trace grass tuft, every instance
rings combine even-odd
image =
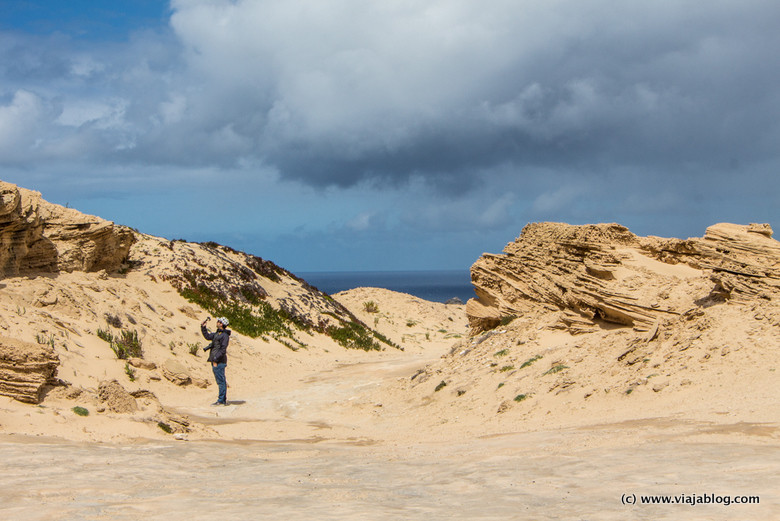
[[[545,375],[553,374],[557,373],[566,369],[568,369],[568,366],[561,364],[559,364],[552,367],[547,371],[543,373],[543,377]]]
[[[523,363],[520,367],[520,369],[522,369],[531,365],[536,361],[542,358],[542,356],[540,355],[535,355],[534,357],[530,358]]]
[[[89,415],[89,413],[88,409],[78,406],[72,407],[72,411],[77,415],[85,417]]]

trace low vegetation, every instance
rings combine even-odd
[[[107,342],[118,358],[124,360],[131,358],[143,358],[143,350],[136,330],[121,330],[117,336],[113,334],[108,330],[98,329],[96,333],[98,337]]]
[[[136,380],[135,379],[135,370],[128,364],[130,363],[125,363],[125,372],[131,382]]]
[[[553,374],[557,373],[566,369],[568,369],[568,366],[561,364],[557,364],[552,367],[547,371],[543,373],[543,377],[545,375]]]
[[[538,360],[542,358],[542,355],[535,355],[534,357],[530,358],[521,364],[520,369],[522,369],[531,365]]]
[[[363,310],[369,313],[377,313],[379,310],[377,303],[373,301],[368,301],[363,303]]]
[[[76,406],[72,408],[72,410],[76,415],[83,416],[85,417],[89,415],[89,410],[83,407],[77,406]]]

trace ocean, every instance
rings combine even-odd
[[[475,296],[470,280],[470,274],[468,270],[441,270],[439,271],[373,271],[351,272],[304,272],[295,274],[326,293],[331,294],[359,287],[378,287],[413,295],[429,301],[444,302],[452,298],[457,297],[464,303]]]

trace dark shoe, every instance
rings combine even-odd
[[[224,406],[227,404],[222,402],[217,401],[217,402],[212,403],[211,406]]]

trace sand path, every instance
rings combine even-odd
[[[658,439],[659,430],[648,424],[643,431],[653,433],[635,438],[630,426],[609,426],[604,433],[586,429],[519,434],[453,445],[369,446],[353,444],[232,442],[152,443],[127,446],[4,439],[0,444],[0,455],[5,467],[0,486],[0,516],[4,519],[47,520],[168,520],[173,517],[193,520],[256,519],[378,520],[403,519],[464,519],[474,520],[541,519],[658,520],[697,519],[777,519],[779,499],[775,485],[780,465],[775,447],[732,443],[691,443],[672,435]],[[623,505],[623,494],[688,496],[705,494],[759,496],[761,503],[744,505]],[[631,433],[632,443],[592,444],[593,438],[623,440]]]
[[[660,418],[574,428],[499,435],[454,442],[417,441],[412,437],[382,436],[383,423],[354,414],[349,405],[386,381],[405,376],[437,354],[429,352],[413,356],[391,356],[380,361],[340,363],[306,375],[283,390],[243,396],[239,404],[219,409],[200,407],[185,410],[218,431],[238,438],[251,432],[256,441],[139,442],[122,444],[84,443],[15,436],[0,437],[0,518],[12,520],[166,520],[183,517],[192,520],[261,519],[370,520],[497,520],[520,519],[679,520],[776,519],[780,501],[775,481],[780,472],[775,427],[756,424],[715,425],[672,418]],[[623,505],[623,497],[655,494],[684,498],[714,494],[721,496],[758,496],[761,503],[742,505],[707,504]]]

